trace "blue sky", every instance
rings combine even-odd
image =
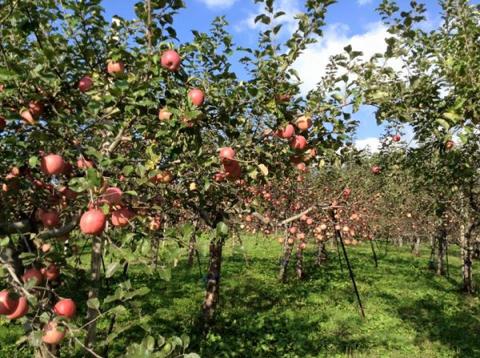
[[[361,50],[367,55],[383,50],[384,46],[385,28],[381,25],[379,16],[374,10],[382,0],[338,0],[338,2],[330,7],[328,12],[324,38],[302,57],[295,66],[304,81],[303,91],[307,91],[320,79],[329,56],[339,52],[349,43],[353,44],[354,49]],[[212,18],[221,15],[225,15],[230,25],[230,30],[237,45],[255,46],[257,38],[257,30],[252,20],[258,12],[260,6],[252,0],[186,0],[187,8],[182,10],[178,15],[174,23],[180,40],[187,41],[192,37],[190,30],[208,31]],[[366,145],[375,146],[379,143],[376,139],[383,130],[377,126],[372,111],[363,108],[356,116],[360,123],[357,136],[358,146],[362,147]],[[134,18],[133,5],[138,0],[102,0],[108,17],[116,15],[129,19]],[[277,4],[286,10],[285,26],[286,32],[292,23],[291,16],[301,11],[304,0],[276,0]],[[423,0],[428,9],[428,26],[432,27],[437,26],[440,20],[440,10],[437,0]],[[410,0],[397,0],[398,4],[406,9]]]

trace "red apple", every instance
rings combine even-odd
[[[55,314],[58,316],[69,318],[73,318],[75,316],[76,312],[76,306],[75,302],[71,299],[61,299],[55,304],[54,309]]]
[[[296,164],[296,169],[302,172],[306,172],[307,171],[307,167],[305,163],[301,162]]]
[[[93,161],[87,159],[83,157],[82,157],[77,160],[77,167],[80,169],[84,169],[93,168],[94,166],[94,165]]]
[[[26,271],[22,277],[23,282],[26,283],[32,280],[35,280],[34,286],[40,286],[43,282],[44,279],[42,274],[41,271],[35,268],[31,268]]]
[[[121,204],[122,198],[123,193],[121,189],[116,187],[110,187],[105,190],[105,192],[102,196],[105,202],[109,203],[111,205],[116,205]]]
[[[51,321],[43,328],[43,332],[42,341],[47,344],[56,345],[58,344],[64,339],[65,335],[65,329],[61,327],[59,327],[57,322],[53,321]]]
[[[7,314],[7,318],[11,320],[18,319],[24,316],[28,313],[29,307],[27,298],[23,296],[19,298],[17,302],[16,307],[12,313],[8,315]]]
[[[12,313],[15,310],[18,303],[11,295],[9,291],[5,289],[0,292],[0,314],[3,315],[8,315]]]
[[[193,88],[188,92],[188,96],[192,104],[196,106],[200,106],[203,104],[204,100],[204,95],[203,91],[197,88]]]
[[[113,226],[119,227],[123,227],[127,225],[128,225],[129,221],[135,216],[133,212],[129,209],[127,208],[124,208],[113,211],[111,215],[111,222]]]
[[[289,233],[293,235],[294,234],[297,232],[297,227],[295,226],[293,226],[288,229]]]
[[[43,275],[44,278],[50,281],[55,281],[59,278],[60,274],[60,270],[59,269],[56,265],[52,263],[47,268],[43,268],[41,271]]]
[[[350,188],[346,188],[342,191],[344,192],[342,193],[344,198],[347,199],[348,199],[351,194],[351,190]]]
[[[381,173],[381,168],[379,166],[375,165],[373,167],[372,165],[371,172],[376,175]]]
[[[401,140],[401,136],[399,134],[395,134],[397,135],[392,136],[392,141],[395,142],[399,142]]]
[[[161,64],[162,66],[170,71],[175,72],[179,70],[181,63],[181,58],[177,52],[173,50],[168,50],[164,51],[161,57]]]
[[[149,229],[153,231],[157,231],[160,230],[162,221],[160,217],[158,216],[152,217],[149,225]]]
[[[124,73],[124,69],[125,69],[124,63],[120,61],[118,62],[113,61],[109,60],[107,64],[107,72],[112,75],[116,74],[120,74]]]
[[[213,179],[213,180],[217,182],[221,182],[225,180],[226,179],[225,174],[226,173],[218,172],[214,174]]]
[[[58,212],[54,210],[50,210],[52,211],[45,211],[40,215],[40,219],[45,227],[50,229],[53,228],[57,227],[60,223],[60,216]]]
[[[290,142],[290,147],[295,150],[299,150],[300,151],[306,149],[307,145],[307,141],[304,136],[299,135],[295,135]]]
[[[228,163],[234,160],[236,154],[234,150],[230,147],[222,147],[224,148],[220,148],[219,153],[220,161],[225,164],[226,163]]]
[[[241,175],[241,168],[238,162],[236,161],[231,161],[228,163],[224,163],[225,174],[227,179],[232,180],[238,179]]]
[[[284,129],[278,129],[276,133],[278,137],[285,139],[290,139],[294,134],[295,136],[295,129],[293,125],[292,124],[288,124]]]
[[[41,162],[41,168],[42,172],[46,175],[57,175],[62,173],[64,169],[65,163],[62,157],[62,156],[55,154],[49,154],[47,155],[42,157]]]
[[[83,93],[88,92],[93,86],[93,81],[91,77],[89,76],[83,76],[85,77],[81,78],[78,84],[78,89]]]
[[[81,216],[80,223],[80,229],[84,234],[91,235],[98,235],[102,233],[105,227],[106,223],[106,218],[102,210],[92,208],[86,212]]]
[[[29,111],[34,118],[38,118],[44,111],[44,104],[38,101],[30,101],[28,106],[29,110]]]

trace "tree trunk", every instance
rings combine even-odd
[[[193,232],[189,242],[188,259],[188,266],[191,267],[193,266],[195,254],[196,252],[196,232]]]
[[[289,262],[291,257],[292,249],[292,245],[290,245],[286,242],[284,245],[284,256],[282,260],[281,261],[279,275],[279,280],[282,282],[286,282],[287,276],[287,270]]]
[[[442,223],[438,228],[436,233],[437,249],[437,262],[436,271],[437,275],[446,275],[446,267],[445,263],[447,248],[447,237],[445,228]]]
[[[215,314],[215,310],[219,302],[220,284],[220,280],[222,257],[222,252],[224,241],[223,239],[212,239],[210,242],[210,261],[207,276],[207,282],[205,298],[202,308],[204,321],[208,326],[210,322],[212,322]]]
[[[89,300],[98,298],[101,284],[101,269],[102,255],[103,239],[99,236],[94,236],[92,244],[91,265],[91,287],[88,294],[88,298]],[[86,326],[87,330],[87,335],[85,339],[85,346],[93,350],[95,345],[97,329],[97,318],[99,313],[97,309],[92,308],[88,308],[87,315],[87,322],[91,322]],[[84,357],[91,357],[90,353],[86,352]]]
[[[318,243],[317,248],[317,253],[315,261],[315,265],[320,266],[327,260],[327,254],[325,244],[326,243],[322,241]]]
[[[413,253],[414,256],[419,257],[420,255],[420,245],[421,239],[420,241],[420,236],[416,236],[412,253]]]
[[[472,257],[473,252],[472,241],[472,234],[476,227],[476,223],[473,223],[468,226],[467,230],[465,230],[465,226],[461,224],[460,237],[460,241],[462,261],[463,290],[465,292],[470,294],[474,292],[473,277],[472,266],[473,262]]]
[[[296,257],[296,275],[298,279],[302,279],[304,278],[303,263],[303,251],[298,244],[297,248]]]

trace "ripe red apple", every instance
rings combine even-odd
[[[57,175],[62,173],[63,172],[65,163],[61,155],[55,154],[49,154],[47,155],[42,157],[41,162],[41,168],[42,172],[46,175]]]
[[[342,191],[344,192],[342,193],[345,200],[346,200],[350,197],[351,193],[351,189],[350,188],[346,188]]]
[[[295,226],[293,226],[288,229],[289,233],[293,235],[294,234],[297,232],[297,227]]]
[[[229,147],[224,147],[219,149],[219,157],[221,162],[225,164],[225,163],[229,163],[229,162],[234,160],[236,154],[233,148]]]
[[[105,190],[105,192],[102,196],[104,200],[105,201],[111,205],[116,205],[121,204],[122,198],[123,193],[121,189],[116,187],[110,187]]]
[[[307,141],[304,136],[299,135],[295,135],[290,142],[290,147],[295,150],[299,150],[300,151],[306,149],[307,145]]]
[[[45,227],[50,229],[53,228],[57,227],[60,223],[60,217],[59,213],[55,210],[50,210],[52,211],[45,211],[41,213],[40,218],[40,219]]]
[[[293,125],[288,123],[284,129],[278,129],[276,133],[278,137],[285,139],[290,139],[294,134],[295,136],[295,129]]]
[[[18,319],[24,316],[28,313],[29,307],[27,298],[22,296],[18,300],[16,304],[16,308],[13,311],[13,312],[6,316],[10,320]]]
[[[26,283],[32,280],[35,280],[34,286],[40,286],[43,282],[44,279],[42,274],[41,271],[35,268],[31,268],[26,271],[25,272],[22,277],[23,282]]]
[[[125,67],[123,62],[119,61],[117,62],[109,60],[107,64],[107,72],[112,75],[116,74],[120,74],[124,73],[124,71]]]
[[[294,243],[294,239],[293,238],[289,238],[287,241],[287,242],[289,245],[293,245]]]
[[[88,92],[93,86],[93,81],[91,77],[89,76],[83,76],[85,77],[81,78],[78,84],[78,89],[83,93]]]
[[[55,314],[58,316],[69,318],[73,318],[75,316],[76,312],[76,306],[75,302],[71,299],[61,299],[55,304],[54,309]]]
[[[181,63],[181,58],[179,54],[174,50],[168,50],[164,51],[161,57],[161,64],[162,66],[170,71],[175,72],[179,70]]]
[[[126,208],[122,208],[112,212],[111,217],[111,222],[113,226],[119,227],[123,227],[127,225],[128,225],[129,221],[134,217],[134,214],[130,209]]]
[[[11,295],[9,291],[5,289],[0,292],[0,314],[3,315],[8,315],[12,313],[16,308],[18,302]]]
[[[224,163],[225,174],[227,179],[232,180],[238,179],[241,175],[241,168],[238,162],[236,161],[231,161],[228,163]]]
[[[6,122],[5,118],[0,116],[0,131],[4,129],[6,126]]]
[[[312,121],[310,116],[304,116],[306,115],[299,117],[295,122],[296,127],[302,132],[307,131],[312,125]]]
[[[42,102],[36,101],[30,101],[28,106],[29,110],[29,111],[34,118],[38,118],[44,111],[44,106]]]
[[[381,168],[379,166],[375,165],[373,167],[372,165],[371,172],[376,175],[381,173]]]
[[[399,142],[401,140],[401,136],[399,134],[395,134],[397,135],[392,136],[392,141],[395,142]]]
[[[106,217],[102,210],[92,208],[86,212],[81,216],[80,223],[80,229],[84,234],[91,235],[98,235],[102,233],[105,227],[106,223]]]
[[[202,105],[204,101],[204,95],[203,91],[197,88],[193,88],[188,92],[188,96],[192,104],[198,107]]]
[[[87,159],[83,157],[82,157],[77,160],[77,166],[79,169],[83,169],[94,168],[94,164],[93,161]]]
[[[225,174],[226,173],[218,172],[213,175],[213,180],[217,182],[221,182],[225,180],[226,179]]]
[[[60,343],[64,338],[66,333],[64,328],[63,327],[59,327],[57,322],[53,321],[51,321],[43,328],[43,332],[42,341],[47,344],[56,345]]]
[[[165,108],[163,108],[159,110],[158,116],[159,120],[164,121],[169,121],[173,114]]]
[[[298,246],[300,250],[304,250],[306,248],[306,244],[305,242],[301,242]]]
[[[44,278],[50,281],[55,281],[59,278],[60,274],[60,269],[53,263],[46,268],[43,268],[41,271],[43,275]]]
[[[307,171],[307,167],[305,163],[301,162],[297,164],[296,165],[296,169],[302,172],[306,172]]]
[[[307,225],[312,225],[314,222],[315,221],[311,218],[308,218],[306,221]]]

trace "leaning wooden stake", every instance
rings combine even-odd
[[[356,296],[360,309],[362,319],[363,318],[365,318],[365,314],[364,310],[359,293],[356,283],[354,275],[353,270],[350,263],[347,252],[345,248],[340,230],[335,229],[335,234],[338,241],[340,242],[344,257],[349,273],[352,283]],[[337,223],[334,210],[333,211],[332,209],[331,214],[334,224],[335,227]]]

